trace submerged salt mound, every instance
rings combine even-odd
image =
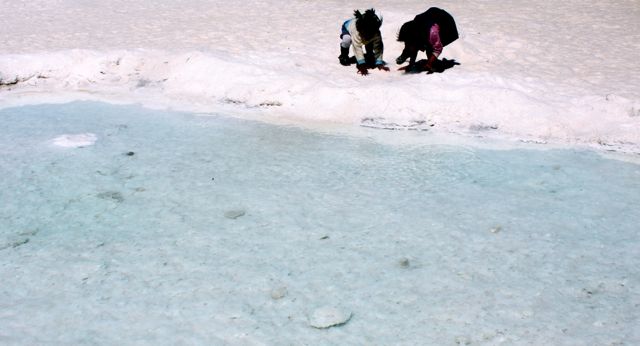
[[[96,134],[90,133],[83,133],[81,134],[64,134],[57,137],[53,139],[53,145],[66,148],[79,148],[88,146],[92,145],[96,142],[97,138]]]
[[[340,326],[346,324],[350,320],[352,316],[351,312],[339,307],[329,306],[323,306],[313,311],[313,312],[309,318],[309,325],[317,329],[326,329],[331,327]]]

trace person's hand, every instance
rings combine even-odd
[[[357,73],[362,75],[365,76],[369,73],[365,64],[359,64],[361,65],[357,65]]]
[[[376,66],[379,70],[388,71],[386,72],[390,71],[390,69],[384,65],[382,64]]]

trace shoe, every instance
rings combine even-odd
[[[409,57],[402,54],[400,56],[396,58],[396,64],[398,64],[399,65],[404,63]]]
[[[346,48],[340,47],[341,49],[341,53],[339,57],[338,56],[340,64],[344,66],[349,66],[351,63],[348,55],[349,53],[349,47]]]

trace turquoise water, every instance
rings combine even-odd
[[[62,343],[119,342],[123,340],[267,344],[296,340],[303,344],[316,341],[354,343],[385,341],[410,344],[417,340],[536,343],[555,341],[636,342],[640,283],[640,165],[607,159],[586,150],[492,150],[440,145],[386,145],[370,137],[348,137],[214,116],[206,117],[95,103],[75,103],[0,109],[0,197],[0,326],[0,342],[29,343],[53,340]],[[346,306],[355,316],[345,326],[319,331],[308,327],[306,320],[313,307],[327,304]],[[92,133],[97,137],[95,144],[80,148],[61,148],[51,143],[58,135]],[[286,285],[288,294],[280,301],[270,298],[270,290]]]

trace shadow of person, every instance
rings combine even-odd
[[[409,73],[421,73],[426,71],[428,74],[435,73],[442,73],[446,70],[452,68],[457,65],[461,65],[454,59],[451,60],[444,58],[441,60],[437,60],[433,62],[432,70],[428,70],[426,66],[427,66],[428,59],[417,60],[412,69],[408,69],[408,66],[404,66],[398,69]]]
[[[444,58],[441,60],[436,60],[433,65],[433,72],[441,73],[448,69],[452,68],[457,65],[461,64],[453,59],[451,60]],[[425,63],[426,65],[426,61],[425,59]]]

